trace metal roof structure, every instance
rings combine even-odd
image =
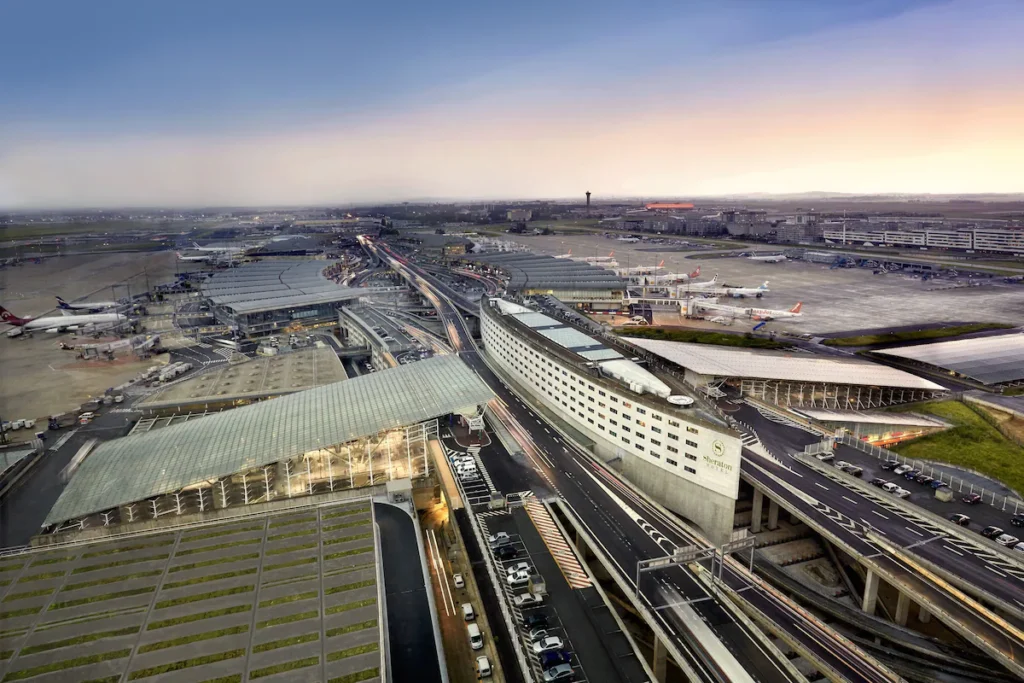
[[[874,353],[928,364],[975,380],[986,385],[1020,381],[1024,380],[1024,333],[1002,335],[933,343],[878,350]]]
[[[465,255],[464,259],[500,268],[509,274],[508,288],[512,290],[529,289],[559,289],[584,290],[588,289],[609,290],[624,290],[626,286],[625,280],[610,271],[595,266],[589,263],[556,258],[552,256],[520,252],[492,252],[483,254]]]
[[[628,338],[628,342],[699,374],[720,377],[754,378],[798,382],[890,387],[936,391],[944,391],[943,386],[900,370],[862,360],[780,352],[772,352],[639,338]]]
[[[321,260],[311,261],[274,261],[251,263],[217,273],[202,284],[202,294],[214,305],[228,308],[237,313],[254,313],[287,307],[313,305],[352,299],[371,293],[375,290],[342,287],[324,276],[323,271],[329,263]]]
[[[839,411],[801,407],[793,410],[819,421],[900,426],[910,426],[944,428],[951,425],[936,418],[915,413],[846,411]]]
[[[289,458],[391,429],[458,412],[469,412],[494,397],[487,385],[457,356],[437,356],[416,363],[218,413],[137,436],[130,436],[103,443],[84,461],[47,516],[46,525],[77,518]]]

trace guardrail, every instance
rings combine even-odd
[[[880,460],[887,460],[896,461],[910,466],[946,484],[952,489],[962,493],[973,494],[979,494],[984,502],[1005,512],[1010,510],[1014,515],[1024,511],[1024,501],[989,490],[938,469],[931,463],[917,459],[911,459],[883,448],[874,445],[848,435],[841,435],[836,441],[871,455]]]

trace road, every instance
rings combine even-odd
[[[436,307],[457,352],[495,392],[507,410],[512,434],[519,430],[536,448],[528,450],[529,464],[506,468],[504,476],[513,480],[498,483],[505,490],[514,491],[537,485],[541,492],[556,492],[615,566],[621,579],[634,589],[637,560],[663,557],[677,547],[691,545],[677,524],[630,491],[613,473],[600,466],[552,430],[499,379],[479,355],[463,318],[425,272],[395,260],[391,264],[417,286]],[[764,648],[757,636],[714,599],[690,571],[677,567],[658,571],[657,585],[640,593],[665,633],[671,634],[685,661],[679,662],[703,681],[791,681],[791,673]],[[825,626],[817,628],[778,596],[769,601],[766,596],[760,605],[779,626],[790,627],[799,640],[804,641],[848,681],[892,681],[893,675]],[[735,570],[730,566],[729,581],[735,580]],[[698,600],[687,606],[684,600]]]

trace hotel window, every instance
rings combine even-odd
[[[677,422],[679,421],[671,420],[672,419],[668,420],[669,425],[673,427],[679,427],[681,423]]]
[[[659,459],[661,458],[660,454],[657,453],[653,451],[652,450],[649,454],[650,456],[654,458]]]
[[[588,422],[591,424],[594,424],[594,419],[592,418],[588,418]]]
[[[695,461],[698,459],[695,455],[689,453],[685,453],[685,457],[690,460]]]
[[[678,449],[670,445],[666,447],[669,452],[674,453],[679,453]]]
[[[625,421],[632,421],[632,418],[628,415],[623,413],[622,418]]]
[[[643,446],[638,444],[636,445],[635,446],[636,450],[642,452],[645,450]]]
[[[687,432],[694,434],[698,434],[699,432],[697,428],[691,426],[687,426],[686,428]]]
[[[653,419],[657,420],[658,421],[662,421],[662,419],[663,419],[661,415],[654,413],[656,414],[652,414]]]
[[[688,440],[685,441],[685,442],[687,446],[695,448],[699,447],[698,446],[698,444],[692,441]]]
[[[636,410],[638,414],[644,415],[647,413],[646,409],[639,407],[638,406]]]
[[[619,399],[618,398],[614,396],[611,396],[609,397],[612,402],[618,403],[619,401]]]
[[[677,461],[676,461],[672,459],[666,458],[666,463],[673,466],[677,466],[678,465]]]
[[[662,432],[661,428],[654,426],[651,427],[652,432],[656,433],[661,434]]]
[[[695,475],[696,474],[696,470],[695,469],[688,466],[684,466],[684,468],[687,472]]]
[[[660,441],[652,438],[650,441],[651,444],[655,446],[660,446],[662,445]]]
[[[617,415],[618,414],[618,410],[614,408],[610,408],[610,412]]]
[[[629,409],[627,408],[632,408],[632,404],[631,402],[623,401],[623,407]]]
[[[631,443],[629,439],[625,437],[621,437],[621,441],[624,443],[629,444]]]
[[[640,432],[636,433],[636,437],[639,439],[645,439],[645,435],[642,433],[638,433]]]
[[[679,439],[678,435],[672,434],[673,433],[668,433],[667,435],[669,439],[673,440],[678,441]]]
[[[629,427],[623,426],[622,425],[622,430],[627,433],[628,433],[631,431]]]
[[[602,424],[597,424],[598,428],[603,431],[605,430],[605,426]]]
[[[612,430],[608,430],[609,435],[612,437],[618,436],[616,432]]]
[[[593,408],[588,406],[587,409],[587,411],[593,413],[595,412]]]
[[[592,391],[596,390],[595,389],[594,385],[587,385],[588,389]]]
[[[598,402],[598,406],[602,408],[605,408],[606,406],[607,405],[603,402]]]
[[[599,390],[598,392],[599,396],[604,397],[606,396],[606,392],[602,390]]]
[[[598,413],[598,418],[603,420],[606,419],[606,415],[602,413]]]
[[[636,421],[638,425],[638,426],[645,427],[646,427],[646,422],[642,420],[638,419]]]

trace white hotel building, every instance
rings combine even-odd
[[[505,378],[543,404],[565,422],[594,442],[594,453],[604,461],[613,463],[639,488],[659,502],[699,524],[712,540],[719,543],[729,539],[738,491],[742,442],[737,434],[725,426],[705,420],[681,404],[692,403],[691,399],[671,395],[671,388],[643,367],[588,335],[529,308],[501,299],[483,300],[481,307],[481,331],[486,353]]]

